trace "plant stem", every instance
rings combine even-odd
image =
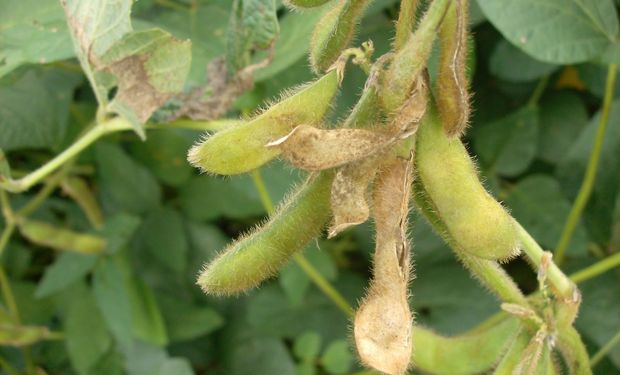
[[[549,265],[547,272],[548,279],[552,287],[564,298],[572,299],[575,288],[575,286],[553,261]],[[515,220],[515,224],[522,244],[524,253],[532,262],[536,267],[540,267],[542,258],[545,252],[526,230]]]
[[[37,209],[53,192],[58,186],[68,170],[70,169],[70,164],[65,164],[62,170],[57,173],[50,178],[46,180],[44,186],[32,199],[16,212],[16,216],[20,217],[24,217],[29,215]]]
[[[590,366],[593,368],[607,355],[616,344],[620,343],[620,330],[596,353],[591,357],[590,362]]]
[[[576,272],[569,276],[573,282],[578,283],[588,280],[616,267],[620,266],[620,253],[617,253],[594,264]]]
[[[18,307],[10,286],[8,278],[4,270],[4,267],[0,265],[0,289],[2,293],[3,298],[12,317],[17,324],[21,324]]]
[[[125,119],[120,117],[116,117],[97,124],[88,131],[69,147],[45,164],[34,171],[19,179],[15,180],[11,179],[7,181],[0,180],[0,188],[15,193],[22,192],[27,190],[53,172],[69,160],[75,157],[81,152],[97,140],[103,136],[110,133],[129,130],[133,130],[132,125]],[[147,124],[144,128],[149,129],[184,128],[198,130],[216,131],[238,122],[236,120],[226,121],[227,120],[213,121],[196,121],[178,120],[166,125],[157,125]]]
[[[533,108],[537,106],[540,99],[546,88],[549,81],[549,76],[547,75],[542,78],[538,83],[534,89],[534,90],[527,103],[527,106]]]
[[[401,0],[398,20],[396,24],[396,33],[394,43],[394,47],[395,51],[400,50],[406,43],[412,32],[416,17],[416,12],[418,5],[418,0]]]
[[[583,181],[576,199],[570,212],[555,251],[556,264],[560,265],[564,262],[565,253],[583,211],[587,203],[593,188],[597,172],[599,160],[601,152],[613,97],[617,68],[617,64],[610,64],[608,69],[603,106],[599,121],[594,143]]]
[[[300,253],[293,254],[293,259],[297,264],[315,284],[333,303],[349,317],[352,317],[354,313],[354,309],[352,307],[346,300],[312,264]],[[265,209],[270,215],[274,213],[274,206],[259,169],[257,169],[252,172],[253,181],[258,192],[262,203]]]
[[[2,357],[0,357],[0,369],[4,369],[8,375],[19,375],[19,372],[12,366],[11,366],[9,362]]]
[[[2,232],[0,236],[0,260],[5,249],[15,229],[15,222],[12,210],[6,192],[0,189],[0,209],[5,220],[5,227]]]

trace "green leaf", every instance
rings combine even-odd
[[[119,214],[107,220],[101,234],[107,239],[107,246],[105,251],[107,254],[111,255],[123,249],[131,239],[140,224],[140,219],[134,216],[123,214]]]
[[[181,11],[169,11],[159,12],[148,18],[149,21],[169,31],[178,38],[188,38],[192,40],[192,56],[191,69],[189,75],[189,81],[194,84],[203,83],[206,71],[205,67],[212,59],[225,54],[225,35],[230,15],[230,9],[232,4],[230,0],[203,2],[191,12]]]
[[[10,80],[6,78],[0,82],[0,117],[2,121],[2,135],[0,139],[0,146],[5,152],[22,148],[58,148],[63,141],[67,130],[69,109],[75,87],[80,83],[81,78],[79,74],[53,69],[40,70],[36,69],[30,69]]]
[[[310,10],[305,12],[291,12],[286,15],[280,23],[281,35],[275,46],[273,61],[267,67],[256,72],[254,76],[256,82],[267,80],[297,62],[307,53],[310,40],[314,26],[325,11]],[[259,61],[267,56],[267,53],[258,53],[253,61]]]
[[[353,357],[349,350],[348,343],[344,340],[338,340],[330,343],[321,357],[320,362],[328,373],[336,375],[346,373],[350,368],[353,361]]]
[[[185,214],[192,219],[200,221],[216,219],[221,216],[225,216],[231,218],[242,218],[250,216],[257,216],[262,215],[265,211],[261,203],[250,176],[245,175],[241,176],[234,176],[226,180],[216,177],[206,176],[202,176],[191,179],[189,183],[181,189],[181,206]]]
[[[248,304],[247,320],[256,332],[270,336],[294,338],[306,331],[314,331],[318,333],[326,340],[339,339],[347,336],[347,319],[337,307],[319,291],[311,288],[307,293],[304,303],[298,306],[292,305],[282,290],[276,285],[271,284],[262,287],[255,294]]]
[[[63,5],[73,40],[75,50],[82,67],[91,84],[100,105],[107,107],[107,87],[101,83],[99,78],[95,75],[96,71],[94,65],[100,57],[127,33],[132,30],[130,15],[132,0],[113,1],[107,0],[62,0],[61,4]]]
[[[182,90],[191,62],[191,45],[189,41],[179,41],[163,30],[155,29],[133,32],[130,17],[132,0],[113,1],[107,0],[62,0],[77,54],[83,69],[90,82],[101,107],[108,111],[119,113],[130,121],[138,135],[145,139],[144,131],[141,125],[149,118],[152,113],[176,93]],[[109,73],[113,73],[118,83],[118,91],[113,101],[108,104],[108,92],[113,86]]]
[[[95,152],[100,180],[102,198],[104,207],[110,211],[121,211],[134,214],[141,214],[158,205],[161,199],[161,189],[154,178],[147,169],[133,160],[116,144],[101,142],[96,145]]]
[[[2,38],[0,38],[0,77],[1,77],[23,64],[29,63],[44,64],[68,58],[74,56],[73,48],[62,8],[57,0],[29,0],[11,1],[3,1],[0,7],[0,27],[2,31]]]
[[[192,178],[187,185],[182,188],[180,199],[183,212],[186,216],[197,221],[210,220],[223,216],[237,219],[263,215],[265,211],[251,176],[247,174],[224,179],[220,177],[202,176]],[[262,176],[272,201],[276,204],[283,198],[291,185],[300,180],[300,173],[290,171],[284,164],[276,162],[259,170]]]
[[[219,328],[223,325],[224,321],[223,317],[213,309],[208,307],[192,305],[177,298],[173,298],[168,296],[160,295],[158,299],[162,308],[167,329],[171,342],[177,342],[191,340],[208,334]]]
[[[74,367],[79,373],[87,373],[105,354],[110,348],[112,344],[112,340],[106,329],[105,323],[95,303],[94,299],[90,293],[85,293],[75,298],[64,322],[65,328],[66,343],[69,356]]]
[[[605,94],[605,90],[608,66],[594,63],[586,63],[575,66],[578,74],[578,80],[584,84],[589,92],[602,100]],[[620,91],[620,80],[616,80],[614,87],[614,96],[617,96]]]
[[[277,39],[279,32],[279,26],[277,17],[275,0],[234,0],[233,7],[227,33],[227,60],[232,72],[239,70],[249,65],[251,53],[256,49],[267,49]]]
[[[478,3],[489,20],[511,43],[538,60],[552,63],[567,64],[587,61],[603,53],[610,44],[614,42],[618,33],[618,21],[615,7],[612,0],[507,0],[503,1],[487,0],[479,0]]]
[[[16,305],[18,306],[20,318],[23,323],[31,325],[47,325],[54,316],[56,309],[54,302],[51,298],[38,298],[35,296],[36,284],[32,282],[13,280],[11,280],[11,289],[12,287]]]
[[[620,293],[620,277],[617,272],[612,271],[579,285],[583,296],[583,301],[581,305],[579,314],[576,322],[576,326],[582,334],[600,346],[606,344],[620,329],[620,301],[617,297]],[[616,345],[608,354],[608,358],[614,363],[616,367],[620,368],[620,346]]]
[[[124,351],[131,347],[132,343],[132,315],[128,290],[126,288],[123,275],[119,268],[113,259],[102,259],[94,270],[93,279],[93,292],[96,299],[97,305],[108,327]]]
[[[140,231],[140,238],[145,244],[146,248],[152,256],[165,266],[174,272],[181,273],[187,268],[188,261],[187,257],[188,249],[188,243],[185,232],[181,215],[176,210],[169,208],[158,208],[150,213],[145,220]]]
[[[540,105],[540,134],[538,150],[538,157],[552,164],[556,164],[562,161],[567,155],[573,144],[588,121],[588,113],[584,103],[578,96],[571,92],[565,91],[555,93],[551,96],[544,98]]]
[[[236,347],[232,348],[225,373],[229,375],[264,374],[295,375],[295,369],[294,364],[285,346],[280,340],[273,338],[255,338],[253,337],[237,343]]]
[[[537,61],[503,39],[502,39],[495,48],[489,62],[489,69],[491,73],[497,77],[507,81],[516,82],[532,81],[548,75],[557,69],[557,65]]]
[[[62,290],[73,283],[81,279],[90,272],[95,265],[98,257],[94,255],[81,254],[65,252],[60,255],[51,266],[47,267],[42,279],[37,288],[35,296],[41,298],[51,295]]]
[[[301,305],[303,301],[307,291],[311,284],[311,280],[303,270],[294,262],[290,262],[280,271],[279,282],[290,301],[292,305]],[[315,246],[310,247],[312,248],[306,250],[305,254],[308,261],[329,281],[334,281],[337,276],[337,268],[333,260],[329,254]]]
[[[301,335],[296,338],[294,344],[293,348],[293,352],[297,358],[305,362],[312,362],[318,355],[321,348],[321,336],[317,333],[312,331],[308,331]]]
[[[512,177],[524,172],[536,156],[538,139],[538,110],[530,107],[525,107],[499,120],[476,129],[474,135],[474,147],[483,165],[488,169],[502,175]]]
[[[552,249],[556,246],[571,208],[571,203],[564,197],[558,182],[549,176],[541,175],[533,175],[519,181],[506,199],[506,203],[511,209],[512,214],[537,241],[546,249]],[[587,233],[580,222],[573,235],[572,240],[568,249],[569,253],[585,255],[588,242]]]
[[[615,100],[612,104],[609,116],[608,123],[599,161],[598,172],[594,184],[594,188],[583,216],[588,232],[593,240],[599,243],[604,244],[608,242],[611,235],[612,220],[615,203],[620,191],[620,138],[620,127],[614,125],[620,123],[620,100]],[[591,120],[578,137],[567,155],[558,166],[556,173],[566,195],[573,201],[581,184],[594,142],[595,133],[599,123],[600,115],[600,110]]]
[[[178,375],[195,375],[188,360],[184,358],[178,358],[170,357],[164,349],[152,346],[145,343],[136,342],[132,349],[126,354],[127,359],[126,362],[127,373],[130,375],[167,375],[171,374]]]
[[[154,174],[159,180],[165,184],[176,187],[180,187],[187,183],[190,178],[193,174],[193,169],[186,160],[186,156],[187,150],[192,146],[194,135],[190,137],[172,130],[160,130],[149,133],[148,139],[144,142],[139,142],[132,144],[132,154]]]
[[[193,222],[186,222],[189,235],[190,249],[190,257],[188,274],[193,284],[195,281],[195,276],[201,271],[204,264],[214,258],[217,254],[230,240],[218,227],[214,226],[201,224]]]
[[[295,374],[296,375],[316,375],[317,371],[316,366],[312,363],[307,362],[303,362],[296,365]]]
[[[139,277],[130,275],[126,280],[126,286],[128,291],[131,308],[132,324],[133,332],[134,336],[148,343],[158,346],[165,346],[168,342],[168,337],[162,313],[156,300],[153,292]]]
[[[481,287],[453,257],[448,257],[444,255],[450,251],[442,244],[439,248],[435,248],[434,253],[429,253],[416,262],[416,277],[410,289],[413,296],[411,303],[416,316],[416,321],[420,324],[431,327],[443,334],[454,335],[465,331],[473,327],[497,311],[497,300]]]

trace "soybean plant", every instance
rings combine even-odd
[[[468,0],[433,0],[416,24],[416,1],[402,1],[393,50],[373,60],[371,42],[359,48],[350,47],[355,31],[368,4],[368,0],[288,0],[290,6],[299,8],[331,6],[317,23],[309,48],[312,69],[322,77],[291,95],[287,95],[252,120],[207,137],[189,151],[189,162],[205,172],[226,175],[250,172],[278,156],[308,173],[307,181],[296,188],[267,221],[223,250],[202,272],[197,282],[207,294],[235,294],[256,286],[279,270],[295,252],[300,251],[327,226],[329,238],[372,217],[376,232],[372,282],[353,319],[353,337],[362,364],[388,374],[404,374],[411,365],[426,372],[441,374],[467,374],[489,372],[497,374],[558,374],[564,366],[571,374],[590,374],[583,345],[572,325],[580,303],[579,292],[498,201],[482,187],[477,168],[460,139],[467,127],[470,110],[467,76]],[[411,200],[452,248],[465,267],[503,301],[500,318],[476,331],[448,339],[414,324],[409,302],[409,283],[412,278],[411,243],[407,230]],[[359,101],[344,120],[328,125],[326,118],[350,57],[369,75]],[[526,298],[497,262],[518,256],[522,250],[538,270],[540,293]],[[433,87],[427,69],[432,47],[438,37],[440,49],[438,76]]]

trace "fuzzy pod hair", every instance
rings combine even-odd
[[[301,124],[319,125],[326,114],[338,89],[338,75],[336,70],[332,70],[319,79],[297,91],[297,92],[275,104],[253,119],[240,125],[234,126],[218,132],[192,147],[188,154],[188,162],[204,172],[226,175],[231,175],[243,173],[256,169],[279,155],[280,150],[264,147],[268,143],[289,133],[292,129]]]
[[[255,287],[268,278],[274,275],[289,259],[295,253],[302,250],[310,241],[318,236],[330,218],[329,194],[333,176],[332,172],[323,172],[310,178],[282,204],[267,222],[228,246],[221,254],[205,267],[198,279],[197,283],[207,294],[228,295],[239,293]]]
[[[356,28],[367,5],[370,0],[339,0],[339,3],[326,13],[322,17],[316,25],[311,38],[310,49],[310,62],[313,69],[317,73],[327,70],[338,58],[344,49],[349,46],[355,33]]]
[[[494,367],[501,356],[508,352],[512,342],[518,339],[519,333],[522,329],[522,325],[516,317],[509,317],[502,320],[495,325],[454,337],[445,337],[423,327],[413,326],[413,341],[416,348],[413,355],[413,360],[415,368],[424,372],[435,374],[465,375],[486,373]]]
[[[447,138],[435,108],[430,109],[417,133],[416,166],[420,182],[436,215],[443,224],[449,236],[460,251],[476,257],[491,260],[507,260],[519,254],[520,244],[516,224],[505,208],[487,192],[480,181],[474,164],[460,140]]]

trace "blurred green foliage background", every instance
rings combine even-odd
[[[151,129],[145,142],[129,131],[108,136],[84,152],[65,172],[81,179],[92,192],[103,214],[102,227],[97,229],[64,187],[57,190],[28,217],[60,227],[99,234],[107,240],[105,252],[95,256],[41,246],[16,232],[8,241],[0,259],[5,273],[0,311],[0,325],[12,308],[12,294],[22,325],[48,327],[52,336],[26,346],[0,345],[0,373],[13,375],[12,370],[38,366],[50,374],[260,374],[297,375],[361,373],[350,338],[350,322],[294,262],[286,266],[278,277],[239,297],[219,298],[206,297],[194,283],[201,266],[232,240],[266,218],[266,213],[251,175],[226,178],[200,174],[185,161],[188,148],[202,136],[197,130]],[[608,63],[595,52],[552,63],[539,61],[512,45],[484,15],[494,8],[489,4],[484,11],[472,0],[471,70],[474,113],[465,141],[476,158],[486,185],[511,211],[517,220],[548,250],[555,247],[584,174],[598,121]],[[55,0],[0,0],[0,145],[15,172],[32,170],[71,144],[95,117],[96,101],[76,61],[60,4]],[[417,322],[447,335],[466,331],[498,311],[499,303],[473,280],[422,218],[412,211],[412,234],[416,277],[410,288]],[[569,246],[565,268],[570,274],[620,250],[620,100],[613,101],[593,194]],[[226,53],[226,38],[232,2],[221,0],[140,0],[134,4],[132,16],[136,29],[157,26],[192,42],[192,66],[187,88],[204,84],[207,63]],[[285,89],[314,79],[307,62],[309,36],[322,11],[293,12],[278,3],[280,30],[273,61],[254,75],[255,87],[236,101],[228,117],[248,114]],[[304,254],[328,281],[355,307],[368,284],[373,228],[366,223],[331,240],[321,240],[309,247]],[[576,325],[593,354],[620,330],[620,271],[616,269],[580,284],[584,300]],[[395,0],[376,0],[366,12],[356,41],[373,40],[377,57],[389,50],[399,6]],[[277,203],[303,175],[278,161],[260,170],[272,200]],[[360,69],[349,67],[331,119],[343,118],[360,93],[366,78]],[[516,260],[504,265],[526,293],[536,289],[536,277],[523,261]],[[594,370],[600,374],[620,374],[620,344]],[[17,211],[43,188],[37,187],[24,194],[9,194],[10,207]],[[7,224],[0,218],[0,230]]]

